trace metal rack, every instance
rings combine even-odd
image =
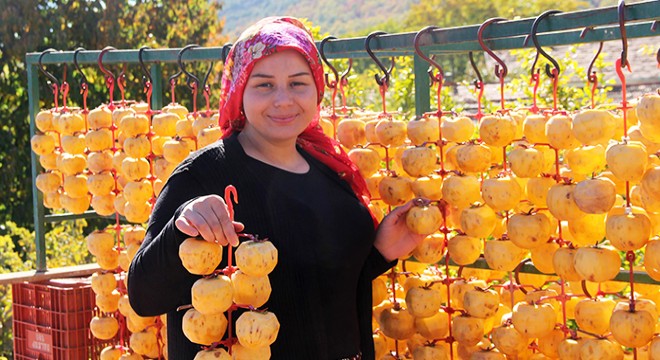
[[[553,14],[537,24],[538,43],[543,46],[552,46],[618,40],[629,38],[660,37],[660,0],[653,0],[624,6],[624,12],[615,6],[581,11]],[[442,55],[484,51],[477,36],[481,25],[435,29],[420,37],[420,48],[423,56],[415,52],[414,40],[417,32],[383,34],[371,38],[370,48],[378,57],[401,56],[412,56],[414,60],[416,114],[421,115],[430,109],[430,78],[425,74],[430,64],[423,58],[431,54]],[[492,50],[503,50],[525,48],[534,48],[534,43],[525,41],[536,18],[527,18],[518,20],[505,20],[494,22],[483,31],[482,40]],[[30,115],[30,135],[35,135],[35,117],[39,110],[39,64],[53,64],[74,63],[74,50],[48,53],[27,53],[26,58]],[[33,181],[33,202],[37,257],[37,271],[46,271],[45,239],[44,228],[45,223],[94,216],[92,212],[79,215],[45,215],[42,196]],[[159,110],[163,105],[163,83],[162,63],[176,63],[181,49],[147,49],[142,52],[143,61],[150,64],[153,90],[152,107]],[[369,56],[365,48],[366,37],[333,39],[326,42],[324,52],[327,59],[356,58],[365,58]],[[126,50],[113,50],[104,54],[103,64],[139,63],[139,49]],[[222,59],[223,47],[191,48],[186,55],[186,61],[205,61]],[[92,64],[97,63],[101,50],[93,51],[78,51],[77,58],[78,64]],[[36,155],[32,153],[32,179],[38,175],[40,168]],[[649,282],[648,276],[639,278],[639,282]],[[591,31],[585,32],[585,27]]]

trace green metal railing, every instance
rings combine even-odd
[[[654,0],[627,5],[624,12],[620,12],[618,6],[557,14],[546,18],[538,24],[537,35],[540,46],[568,45],[621,39],[621,23],[625,28],[626,38],[660,37],[660,0]],[[416,114],[420,115],[430,110],[430,79],[426,74],[429,64],[419,54],[415,53],[414,40],[417,32],[383,34],[372,39],[369,46],[378,57],[401,56],[413,56],[414,60]],[[420,38],[420,49],[427,56],[431,54],[441,55],[483,51],[477,37],[480,25],[437,29]],[[492,50],[505,50],[535,47],[531,41],[524,43],[536,18],[528,18],[518,20],[502,21],[491,24],[483,33],[483,41]],[[45,215],[42,195],[33,182],[33,201],[38,271],[46,271],[46,262],[44,228],[45,223],[95,216],[91,211],[81,215]],[[176,63],[181,49],[148,49],[143,52],[143,61],[149,65],[153,84],[152,108],[157,109],[163,108],[162,63]],[[365,48],[365,37],[328,40],[324,47],[325,56],[329,59],[354,58],[368,58]],[[26,57],[30,114],[30,134],[35,135],[35,117],[39,110],[39,60],[41,53],[28,53]],[[103,64],[138,63],[138,49],[126,50],[111,50],[103,56]],[[206,61],[222,59],[222,47],[191,48],[186,54],[186,61]],[[74,51],[50,52],[40,57],[42,64],[74,63]],[[101,51],[78,51],[77,60],[78,64],[96,64]],[[36,155],[32,151],[32,178],[36,177],[41,169]],[[639,282],[653,282],[646,276],[635,276]]]

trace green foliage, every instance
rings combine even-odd
[[[382,77],[383,73],[371,59],[358,59],[353,62],[353,67],[347,79],[349,85],[345,88],[347,106],[355,106],[377,112],[383,112],[383,102],[375,76]],[[390,79],[389,85],[385,92],[385,110],[389,113],[399,113],[399,117],[407,118],[414,113],[415,103],[415,94],[413,62],[412,57],[395,57],[394,66]],[[347,61],[334,61],[339,72],[348,67]],[[389,67],[392,59],[380,58],[384,66]],[[331,91],[327,91],[325,104],[330,104]],[[338,94],[337,101],[337,106],[342,105]]]
[[[468,25],[479,24],[492,17],[519,18],[536,16],[549,9],[555,9],[563,11],[571,11],[588,8],[590,5],[588,1],[580,0],[568,2],[558,2],[554,0],[494,0],[490,1],[470,0],[430,0],[417,2],[411,6],[405,22],[406,30],[417,30],[425,26],[432,25],[443,27],[455,27]]]
[[[557,105],[559,109],[572,111],[591,106],[591,84],[586,82],[587,64],[579,64],[574,55],[580,50],[580,46],[572,46],[563,54],[554,54],[562,69],[557,84]],[[387,112],[399,112],[402,119],[411,119],[415,112],[415,93],[413,63],[412,57],[397,57],[389,88],[386,93]],[[378,112],[382,112],[382,100],[373,75],[383,75],[370,60],[360,59],[357,63],[355,72],[351,72],[347,89],[347,105],[359,107]],[[530,107],[533,102],[533,86],[530,82],[529,71],[535,56],[535,51],[530,49],[511,50],[512,62],[517,66],[510,66],[510,72],[505,79],[505,96],[518,98],[515,103],[505,103],[506,108]],[[603,69],[613,66],[611,62],[603,61],[607,54],[601,54],[592,67],[598,77],[598,87],[594,95],[595,106],[612,104],[612,99],[607,96],[615,82],[612,78],[606,82],[603,78]],[[539,85],[537,92],[537,105],[541,108],[553,108],[553,83],[544,70],[548,61],[541,57],[535,68],[541,70]],[[447,111],[452,110],[459,113],[466,109],[464,104],[454,97],[454,86],[465,86],[476,99],[477,93],[472,83],[464,80],[455,85],[445,82],[441,92],[442,110]],[[484,97],[482,101],[482,112],[491,114],[500,108],[500,102]],[[430,88],[431,111],[437,110],[437,83]],[[499,86],[495,81],[485,85],[489,87]],[[338,69],[344,69],[346,64],[344,59],[341,64]],[[385,65],[389,65],[389,60],[381,59]],[[329,91],[325,103],[329,104]],[[337,105],[342,104],[338,98]]]
[[[88,232],[87,227],[87,221],[83,219],[76,219],[53,224],[47,227],[45,237],[47,268],[54,268],[92,263],[94,259],[87,249],[85,238]],[[0,273],[7,273],[34,270],[36,266],[36,246],[35,233],[10,221],[0,225],[0,248],[7,249],[0,253]],[[1,300],[0,305],[0,325],[11,330],[11,295],[10,286],[0,287]],[[4,331],[0,341],[0,360],[2,354],[11,354],[11,331]]]
[[[30,270],[30,262],[25,262],[21,255],[21,249],[16,249],[15,240],[23,241],[27,231],[28,230],[17,228],[14,223],[9,223],[5,224],[0,224],[0,250],[0,274],[5,273]],[[12,352],[12,325],[11,286],[0,286],[0,334],[0,360],[5,356],[10,356]]]
[[[65,0],[56,2],[39,0],[12,1],[0,0],[0,106],[0,250],[0,272],[13,272],[34,269],[36,254],[33,227],[30,156],[29,115],[25,53],[42,51],[48,48],[72,50],[80,46],[90,50],[97,50],[109,45],[119,48],[138,48],[142,46],[175,48],[195,43],[205,46],[223,45],[225,38],[220,35],[223,23],[216,17],[221,4],[215,0],[179,0],[165,1],[127,0],[113,1],[91,0],[81,1]],[[47,226],[46,243],[47,266],[51,268],[92,262],[84,240],[86,221],[76,220]],[[11,356],[11,297],[8,287],[0,287],[0,359]],[[109,96],[99,71],[90,66],[82,66],[90,84],[88,104],[93,107],[108,101]],[[144,100],[141,69],[136,65],[130,65],[127,76],[127,99]],[[80,105],[82,101],[78,89],[79,74],[74,74],[70,65],[66,77],[72,87],[68,104]],[[40,90],[39,108],[53,107],[52,92],[40,74]],[[177,97],[184,104],[191,102],[189,90],[180,84],[177,88]],[[61,81],[63,77],[63,67],[49,64],[47,68]],[[202,73],[208,64],[187,68],[194,73]],[[163,72],[166,76],[176,71],[173,65],[165,65]],[[110,66],[112,71],[117,71],[119,66]],[[115,90],[115,100],[120,95]]]
[[[509,18],[535,16],[548,9],[560,6],[559,10],[568,11],[587,8],[590,3],[583,1],[558,3],[549,0],[511,1],[498,0],[489,2],[474,0],[432,0],[417,2],[411,5],[404,22],[397,22],[390,19],[375,25],[357,29],[348,34],[355,36],[363,36],[375,30],[391,32],[416,31],[428,25],[435,25],[441,27],[454,27],[478,24],[491,17],[500,16]],[[376,111],[382,111],[382,101],[373,75],[382,73],[370,59],[355,59],[347,90],[348,104]],[[412,57],[398,57],[392,76],[392,80],[386,94],[387,111],[397,111],[402,113],[404,118],[409,118],[414,112],[414,98],[415,94],[413,64]],[[444,110],[450,109],[461,112],[464,107],[453,100],[450,84],[455,83],[472,88],[468,83],[475,76],[469,66],[467,54],[459,55],[440,55],[436,59],[442,67],[445,75],[445,84],[442,90],[442,106]],[[588,98],[583,95],[589,93],[588,87],[580,88],[567,87],[568,78],[560,77],[559,97],[570,109],[584,105]],[[520,91],[531,98],[531,90],[526,87],[521,73],[519,78],[511,80],[512,74],[507,81],[507,91]],[[484,111],[495,110],[499,107],[499,103],[493,104],[483,98]],[[434,86],[431,90],[431,109],[437,109],[436,90]],[[545,82],[538,92],[546,94],[549,85]],[[528,69],[531,63],[526,61],[516,68]],[[579,104],[569,104],[571,98],[581,99]],[[477,56],[477,61],[483,69],[483,56]],[[595,68],[602,68],[603,64],[599,60]],[[493,76],[486,73],[486,79],[493,80]],[[386,59],[381,59],[385,65],[390,65]],[[344,60],[339,68],[346,68]],[[582,67],[575,70],[586,72]],[[552,91],[548,99],[552,99]],[[547,102],[548,96],[542,100]]]
[[[572,111],[591,106],[591,92],[592,84],[587,82],[587,70],[588,64],[579,64],[575,59],[575,55],[580,46],[571,46],[562,57],[554,55],[560,66],[560,73],[557,84],[557,105],[559,109]],[[537,106],[542,108],[553,107],[554,103],[553,94],[553,81],[545,73],[546,64],[553,66],[541,56],[535,68],[541,70],[539,86],[537,93]],[[614,80],[603,82],[603,68],[614,65],[602,59],[607,55],[601,54],[594,64],[592,71],[596,71],[599,86],[594,95],[594,105],[607,105],[613,100],[607,97],[607,93],[611,91]],[[507,80],[505,91],[516,94],[523,93],[530,103],[526,105],[530,107],[533,97],[533,84],[530,84],[530,74],[514,69],[513,73],[508,76],[513,79]],[[516,69],[531,69],[536,51],[529,49],[521,49],[510,51],[515,56]]]
[[[581,0],[568,2],[559,2],[551,0],[495,0],[491,1],[471,0],[431,0],[427,1],[421,1],[411,6],[401,31],[416,31],[429,25],[445,28],[458,27],[483,23],[487,19],[495,17],[518,18],[537,16],[544,11],[550,9],[556,9],[564,11],[570,11],[588,8],[589,3]],[[467,54],[461,55],[442,55],[436,59],[442,66],[449,81],[461,81],[466,80],[470,73],[468,67]]]
[[[47,267],[53,268],[91,263],[93,259],[87,250],[85,238],[86,234],[85,229],[87,224],[85,220],[80,219],[58,223],[51,227],[46,234],[46,245]],[[35,233],[10,221],[0,225],[0,249],[4,249],[0,253],[0,273],[8,273],[32,270],[35,268],[36,256]],[[12,325],[11,292],[9,286],[0,286],[0,329],[2,333],[0,340],[0,360],[3,355],[10,356],[12,349]]]

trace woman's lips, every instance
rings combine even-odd
[[[282,123],[294,121],[297,115],[293,114],[294,115],[279,115],[275,116],[273,115],[269,116],[273,121]]]

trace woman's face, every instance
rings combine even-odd
[[[254,140],[278,143],[294,141],[307,127],[317,114],[317,91],[312,73],[306,60],[301,54],[294,50],[287,50],[267,56],[256,63],[247,82],[243,97],[243,107],[247,120],[243,132]]]

